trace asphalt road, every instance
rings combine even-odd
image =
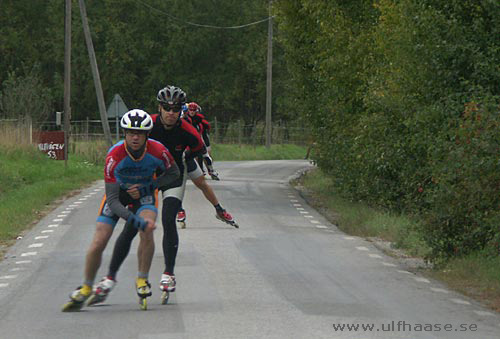
[[[187,228],[180,231],[180,244],[176,268],[177,288],[168,305],[161,305],[157,286],[163,267],[161,245],[162,225],[155,231],[156,249],[150,276],[154,288],[147,312],[139,310],[134,287],[137,263],[135,251],[139,240],[135,239],[131,252],[118,275],[118,283],[105,304],[87,308],[75,313],[62,313],[60,308],[68,299],[68,294],[82,282],[84,257],[94,231],[96,212],[103,193],[103,182],[99,182],[66,201],[42,220],[10,249],[0,266],[0,338],[322,338],[500,338],[500,319],[499,315],[433,281],[406,271],[392,258],[385,255],[364,239],[345,235],[309,206],[288,184],[289,178],[310,165],[304,161],[253,161],[249,162],[215,162],[222,181],[209,181],[222,204],[240,224],[240,229],[235,229],[217,220],[213,208],[192,184],[188,185],[184,205],[187,212]],[[114,241],[122,226],[120,222],[105,253],[98,279],[106,273]]]

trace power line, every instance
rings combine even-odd
[[[168,13],[158,9],[140,0],[136,1],[151,9],[167,16],[173,20],[181,23],[193,26],[206,28],[223,29],[238,29],[265,22],[271,19],[273,17],[270,17],[254,22],[237,26],[217,26],[201,24],[191,22],[182,20]]]

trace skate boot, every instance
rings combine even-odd
[[[175,275],[162,274],[162,275],[160,283],[160,289],[162,292],[161,298],[161,302],[163,305],[167,304],[169,297],[170,292],[174,292],[176,288],[176,284]]]
[[[239,228],[239,226],[235,221],[231,215],[225,210],[224,209],[220,211],[217,211],[216,218],[236,228]]]
[[[94,286],[93,292],[91,296],[88,301],[87,305],[89,306],[100,303],[104,302],[108,295],[111,291],[116,283],[116,281],[107,277],[104,277],[99,283]]]
[[[137,278],[136,281],[136,287],[137,293],[139,297],[139,304],[142,310],[147,310],[147,297],[151,296],[152,295],[150,283],[145,279],[143,278]]]
[[[187,228],[186,227],[186,214],[184,209],[181,209],[177,214],[177,219],[176,219],[178,224],[179,224],[181,229]]]
[[[209,174],[212,180],[220,181],[220,179],[218,173],[214,171],[210,172],[209,173]]]
[[[70,294],[70,301],[63,305],[62,311],[65,312],[78,311],[84,306],[85,302],[90,296],[92,292],[92,289],[88,286],[80,286]]]

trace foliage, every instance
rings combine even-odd
[[[198,101],[211,120],[215,117],[222,123],[243,118],[248,125],[264,119],[266,94],[267,21],[239,29],[218,29],[192,26],[185,22],[217,26],[236,26],[268,18],[268,0],[239,1],[233,0],[208,1],[204,0],[150,0],[144,1],[122,0],[87,0],[86,5],[89,23],[106,103],[111,101],[115,93],[119,93],[129,108],[138,107],[154,113],[157,109],[156,92],[167,84],[174,84],[186,90],[189,100]],[[0,79],[5,79],[9,72],[21,69],[23,64],[39,63],[42,83],[51,93],[51,111],[63,111],[64,27],[64,7],[59,0],[51,0],[35,3],[27,0],[3,1],[0,13],[0,54],[5,57],[0,60]],[[72,20],[72,76],[71,103],[73,120],[94,119],[99,117],[93,80],[80,17],[78,2],[73,1]],[[286,68],[279,66],[282,62],[282,51],[277,44],[274,50],[274,95],[278,99],[288,76]],[[285,100],[274,100],[273,118],[278,119],[293,116],[283,107]]]
[[[303,101],[312,109],[303,112],[303,118],[311,127],[319,151],[315,155],[318,165],[333,178],[336,191],[351,200],[362,200],[397,212],[404,211],[422,218],[421,231],[432,248],[431,259],[440,260],[455,255],[462,255],[490,245],[499,239],[500,173],[499,151],[500,69],[500,4],[492,1],[426,0],[333,1],[291,0],[274,4],[290,71],[297,81],[292,89],[298,98],[301,93],[310,93]]]
[[[3,83],[3,91],[0,95],[0,117],[16,119],[31,119],[41,121],[47,118],[51,110],[51,97],[50,92],[42,83],[39,74],[39,65],[35,64],[30,70],[25,70],[23,74],[19,75],[14,71],[9,72],[7,78]]]
[[[490,0],[285,0],[272,1],[275,21],[273,92],[273,120],[281,119],[289,126],[299,123],[309,127],[316,145],[314,155],[319,166],[332,177],[337,192],[350,200],[361,200],[397,212],[408,212],[422,219],[421,229],[432,249],[432,259],[439,260],[490,247],[500,241],[499,220],[499,169],[500,53],[500,3]],[[211,121],[215,116],[222,125],[244,119],[244,125],[256,126],[264,119],[265,95],[267,22],[239,29],[219,29],[194,27],[186,21],[217,26],[234,26],[268,17],[268,1],[149,0],[145,1],[87,0],[87,10],[105,95],[108,103],[116,92],[120,94],[128,106],[156,111],[155,92],[166,84],[176,84],[187,91],[188,99],[199,102]],[[8,96],[6,85],[22,84],[31,73],[35,75],[50,101],[51,111],[61,111],[63,102],[64,8],[58,0],[37,1],[3,1],[0,16],[0,78],[4,87],[2,103]],[[72,119],[97,118],[97,103],[77,6],[73,6]],[[25,65],[38,65],[34,74]]]

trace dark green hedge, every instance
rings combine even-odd
[[[318,145],[317,164],[334,178],[338,191],[346,197],[414,215],[422,221],[422,234],[433,250],[432,259],[437,260],[482,249],[486,246],[495,246],[500,237],[500,116],[500,2],[485,0],[406,0],[350,1],[348,6],[345,1],[292,0],[275,4],[281,39],[287,48],[289,67],[295,77],[291,97],[297,101],[296,107],[304,107],[303,118],[311,127]]]

